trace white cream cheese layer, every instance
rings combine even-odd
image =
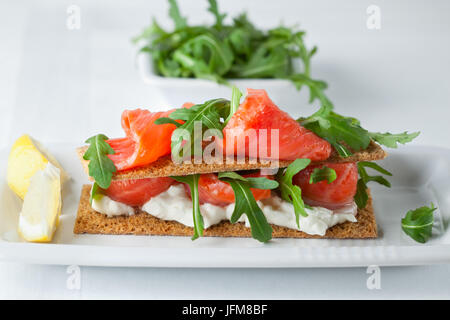
[[[308,216],[306,217],[300,216],[300,228],[298,228],[295,219],[294,209],[291,203],[283,200],[280,197],[274,196],[272,198],[258,201],[258,204],[262,210],[267,220],[271,224],[281,226],[302,231],[312,235],[325,235],[327,229],[333,226],[347,221],[356,222],[357,205],[353,203],[341,209],[332,211],[322,207],[313,207],[313,209],[306,209]],[[192,207],[192,201],[186,194],[183,185],[172,185],[168,190],[149,200],[142,208],[142,210],[160,219],[176,221],[190,227],[193,227]],[[107,196],[103,196],[98,199],[93,199],[92,204],[93,209],[110,217],[121,215],[132,215],[136,212],[133,207],[124,204],[113,200]],[[200,206],[204,222],[204,227],[207,228],[224,220],[230,220],[234,208],[234,204],[222,207],[206,203]],[[246,227],[250,227],[247,217],[244,214],[238,222],[244,222]]]
[[[106,195],[102,195],[93,199],[91,206],[94,210],[100,213],[107,215],[108,217],[124,215],[134,215],[135,211],[133,207],[127,205],[113,200]]]
[[[287,202],[276,196],[272,197],[273,198],[257,201],[269,223],[293,229],[299,230],[312,235],[325,235],[327,229],[337,224],[342,223],[347,221],[356,222],[357,207],[355,203],[338,210],[332,211],[328,209],[320,207],[313,207],[313,209],[306,209],[308,216],[306,217],[300,216],[300,228],[298,228],[295,219],[294,209],[291,203]],[[192,201],[186,196],[184,187],[181,185],[173,185],[168,190],[149,200],[142,208],[142,210],[162,220],[173,220],[188,226],[193,227],[192,207]],[[234,204],[223,207],[207,204],[203,204],[200,208],[202,213],[205,229],[221,221],[230,219],[234,208]],[[247,217],[244,214],[239,221],[244,222],[246,227],[250,227]]]

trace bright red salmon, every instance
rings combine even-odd
[[[238,154],[238,145],[231,134],[234,131],[238,139],[245,139],[245,150],[247,157],[249,154],[249,144],[248,140],[244,138],[249,129],[253,129],[257,132],[258,148],[262,145],[259,139],[259,129],[267,129],[267,159],[277,160],[271,153],[271,143],[276,143],[271,141],[271,129],[279,129],[279,160],[294,160],[298,158],[307,158],[316,161],[326,160],[330,155],[332,149],[330,144],[302,126],[287,113],[279,109],[269,98],[265,90],[247,89],[247,95],[245,100],[234,114],[224,129],[224,138],[223,142],[219,140],[218,144],[226,154],[226,145],[231,143],[234,148],[234,155]]]
[[[153,197],[167,190],[175,181],[168,177],[160,177],[156,178],[152,178],[128,180],[113,180],[109,188],[105,192],[107,196],[116,201],[132,206],[141,206]]]
[[[314,206],[320,206],[332,209],[336,209],[352,202],[357,190],[358,171],[356,163],[327,163],[325,164],[309,166],[294,176],[293,183],[301,187],[303,200],[308,204]],[[309,183],[310,177],[314,169],[323,167],[324,165],[335,170],[337,177],[331,184],[324,180],[311,184]]]
[[[145,165],[153,162],[163,156],[171,153],[171,138],[172,132],[176,129],[176,125],[170,124],[158,125],[153,122],[160,117],[166,117],[174,110],[153,113],[147,110],[138,109],[134,110],[125,110],[122,115],[122,126],[127,137],[123,138],[112,139],[107,141],[114,150],[115,154],[109,156],[119,171]]]

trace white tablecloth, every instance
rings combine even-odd
[[[18,135],[27,132],[44,142],[79,141],[101,129],[113,136],[121,133],[116,121],[124,107],[137,106],[157,109],[165,101],[140,80],[134,62],[136,51],[130,41],[154,15],[165,25],[169,25],[166,1],[94,1],[34,1],[9,1],[0,2],[0,147],[9,146]],[[281,21],[289,25],[298,22],[308,31],[308,43],[319,45],[319,53],[313,60],[313,72],[318,78],[326,79],[330,86],[328,93],[341,113],[357,116],[370,129],[398,131],[403,130],[421,130],[423,134],[413,143],[449,147],[450,83],[449,8],[450,2],[402,1],[381,2],[381,30],[368,30],[366,24],[368,4],[357,0],[304,2],[284,0],[262,3],[256,0],[234,1],[220,1],[224,10],[233,14],[251,8],[250,17],[262,26],[273,26]],[[367,290],[366,281],[369,276],[364,268],[346,269],[231,269],[185,269],[81,268],[81,290],[68,290],[66,283],[68,276],[65,266],[45,266],[0,262],[0,298],[272,298],[350,298],[449,298],[449,265],[381,269],[381,290]],[[194,23],[209,20],[205,12],[207,1],[179,1],[183,10]],[[69,31],[66,26],[67,9],[73,3],[81,8],[81,29]],[[305,113],[311,113],[305,105]]]

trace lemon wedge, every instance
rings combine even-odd
[[[10,188],[23,200],[30,184],[30,179],[38,170],[44,170],[49,162],[60,169],[61,185],[67,180],[68,176],[53,156],[52,156],[45,151],[39,143],[35,141],[28,135],[24,135],[17,139],[11,149],[8,160],[7,181]]]
[[[31,177],[28,191],[25,196],[23,206],[19,218],[18,232],[24,240],[35,242],[47,242],[51,241],[54,233],[59,223],[59,218],[61,211],[61,196],[60,169],[48,162],[43,170],[39,170]]]

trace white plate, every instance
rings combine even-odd
[[[174,107],[180,106],[187,101],[196,103],[219,97],[227,98],[231,96],[231,91],[230,87],[208,80],[203,79],[187,78],[164,77],[156,74],[149,54],[145,53],[140,53],[137,57],[137,67],[143,81],[157,89],[165,100],[168,105]],[[260,89],[263,88],[270,93],[271,99],[277,102],[277,105],[283,106],[283,110],[292,111],[298,109],[300,99],[307,101],[306,94],[307,90],[303,89],[302,93],[304,97],[299,98],[300,93],[289,80],[277,79],[229,79],[230,83],[236,86],[243,92],[248,88]],[[294,62],[296,66],[299,63]]]
[[[5,181],[6,159],[0,161],[0,258],[31,263],[76,265],[117,266],[194,267],[318,267],[388,265],[414,265],[450,262],[450,233],[447,227],[450,215],[450,149],[427,147],[404,147],[398,150],[392,150],[388,158],[382,161],[384,167],[393,172],[391,189],[376,186],[372,186],[375,211],[380,233],[379,239],[373,240],[276,239],[267,244],[262,244],[252,239],[242,238],[202,238],[192,242],[189,237],[76,235],[72,234],[81,186],[87,179],[75,155],[73,145],[50,145],[49,149],[60,161],[72,177],[72,181],[65,187],[63,213],[60,226],[56,233],[53,243],[47,244],[26,243],[20,240],[16,232],[18,214],[21,206],[21,201],[8,188]],[[431,203],[438,205],[432,239],[427,244],[418,244],[401,232],[400,221],[407,210]],[[8,150],[1,150],[0,154],[8,154]]]

